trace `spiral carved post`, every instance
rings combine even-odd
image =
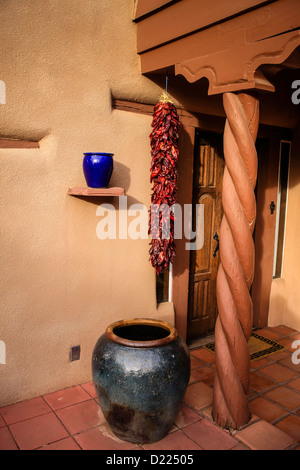
[[[224,146],[225,166],[222,193],[223,216],[220,229],[220,262],[217,278],[217,298],[219,314],[216,322],[215,335],[216,373],[215,377],[213,407],[213,418],[220,426],[237,429],[248,422],[250,416],[247,397],[250,373],[250,356],[247,344],[251,333],[253,313],[252,300],[249,291],[253,281],[255,252],[252,234],[254,229],[256,216],[256,204],[254,191],[257,175],[257,156],[255,145],[259,121],[259,103],[255,97],[247,93],[224,93],[223,98],[223,103],[226,115],[226,120],[224,132]]]

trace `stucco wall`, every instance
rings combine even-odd
[[[288,193],[286,217],[285,238],[283,257],[282,275],[280,279],[274,279],[272,283],[270,299],[269,320],[269,325],[273,325],[284,324],[295,329],[300,330],[300,292],[299,288],[300,270],[300,246],[299,242],[300,224],[299,210],[300,192],[300,124],[293,132],[292,148],[290,164]]]
[[[154,270],[148,261],[148,240],[99,240],[96,235],[97,222],[96,209],[101,202],[112,203],[118,211],[118,199],[80,199],[66,195],[69,187],[86,185],[82,170],[83,151],[106,151],[114,153],[115,168],[110,185],[125,186],[129,204],[139,202],[149,207],[151,186],[149,180],[150,156],[149,138],[151,117],[111,110],[111,94],[137,100],[142,95],[155,102],[161,94],[161,88],[140,74],[133,17],[134,2],[87,0],[25,0],[3,0],[0,12],[1,34],[0,79],[6,83],[6,105],[0,105],[0,135],[28,139],[40,139],[40,149],[0,150],[1,208],[1,305],[0,339],[6,345],[6,364],[0,364],[0,406],[86,381],[91,380],[90,365],[92,349],[98,337],[110,322],[129,317],[156,317]],[[69,362],[69,347],[81,344],[81,361]]]
[[[136,31],[133,23],[135,0],[2,0],[0,12],[1,33],[0,52],[0,79],[6,84],[6,104],[0,104],[0,136],[40,140],[40,149],[0,150],[1,284],[0,345],[6,347],[6,364],[1,364],[3,347],[0,351],[0,406],[91,380],[90,364],[92,349],[98,337],[112,321],[130,317],[160,317],[170,322],[173,317],[172,305],[166,305],[157,312],[155,298],[155,273],[148,260],[148,240],[99,240],[96,235],[97,222],[96,209],[101,202],[112,203],[118,211],[118,199],[80,199],[66,195],[69,187],[85,185],[82,169],[83,151],[113,151],[115,164],[111,185],[123,186],[128,196],[128,204],[139,203],[149,206],[151,187],[149,180],[150,156],[149,138],[151,117],[111,109],[111,97],[154,104],[161,94],[162,80],[156,77],[151,79],[141,76],[139,58],[136,52]],[[207,97],[207,84],[188,84],[182,76],[168,84],[182,106],[208,114],[224,115],[221,96]],[[284,271],[292,293],[283,321],[299,302],[299,294],[288,264],[300,264],[293,251],[298,231],[293,221],[298,216],[289,209],[288,216],[287,238],[290,248],[285,251]],[[266,113],[263,107],[261,121],[268,122],[266,115],[275,117],[271,124],[279,125],[289,112]],[[69,348],[81,344],[81,361],[69,362]],[[292,200],[299,201],[299,186],[295,184],[289,196],[289,208]],[[271,107],[277,102],[268,97]]]

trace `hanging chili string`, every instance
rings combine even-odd
[[[177,167],[177,162],[179,153],[178,146],[180,121],[176,108],[168,96],[167,91],[167,78],[166,80],[166,90],[154,108],[152,125],[153,129],[150,135],[151,154],[152,158],[151,165],[151,175],[150,180],[153,184],[151,199],[151,207],[149,221],[149,233],[151,233],[150,251],[149,251],[151,264],[156,270],[157,274],[162,274],[169,266],[173,261],[175,254],[174,227],[174,213],[169,209],[176,203],[178,174]]]

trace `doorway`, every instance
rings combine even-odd
[[[215,252],[218,243],[214,236],[219,231],[222,215],[221,199],[223,172],[225,165],[223,155],[223,142],[224,120],[188,116],[185,122],[182,117],[184,131],[181,136],[181,157],[178,162],[180,182],[178,189],[178,203],[182,205],[186,203],[203,203],[205,207],[204,221],[205,229],[205,236],[203,248],[197,252],[185,250],[185,244],[191,239],[183,238],[176,243],[176,255],[173,265],[172,292],[172,301],[174,305],[176,328],[192,349],[194,345],[210,342],[210,337],[214,332],[214,326],[217,315],[216,286],[216,278],[219,261],[219,251]],[[251,291],[253,303],[254,327],[262,327],[266,325],[268,316],[270,289],[273,277],[274,248],[277,206],[274,212],[271,211],[272,200],[277,205],[278,170],[280,141],[291,141],[291,130],[261,124],[256,144],[258,153],[258,178],[256,187],[257,203],[257,216],[254,236],[256,253],[254,282]]]
[[[215,133],[204,132],[198,128],[195,131],[194,158],[193,187],[193,230],[195,232],[196,204],[204,204],[204,239],[203,246],[199,249],[190,252],[189,285],[187,325],[187,341],[190,342],[213,333],[218,312],[216,294],[216,279],[219,262],[219,232],[222,216],[222,207],[221,198],[224,167],[223,146],[223,135]]]

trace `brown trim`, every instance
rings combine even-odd
[[[161,346],[169,343],[173,341],[177,338],[178,334],[175,328],[171,325],[169,323],[157,320],[147,319],[132,319],[128,320],[121,320],[114,323],[109,326],[106,330],[106,334],[107,338],[116,343],[121,344],[125,346],[137,348],[149,348]],[[168,333],[168,335],[164,337],[159,339],[147,340],[138,340],[128,339],[124,337],[116,335],[114,331],[118,328],[124,328],[139,325],[152,326],[166,330]]]
[[[137,23],[137,52],[140,56],[141,74],[163,74],[166,69],[174,68],[176,75],[183,75],[187,81],[193,83],[205,78],[209,81],[208,95],[252,89],[274,92],[275,88],[270,73],[262,74],[259,66],[277,65],[280,70],[291,66],[288,62],[288,57],[300,46],[300,12],[297,0],[233,0],[229,1],[215,0],[213,9],[209,0],[203,0],[199,6],[199,0],[189,0],[175,3]]]
[[[139,19],[139,23],[137,27],[137,50],[138,54],[144,53],[148,51],[167,44],[173,41],[177,41],[187,36],[208,28],[218,25],[238,16],[243,15],[248,12],[269,4],[275,0],[242,0],[232,0],[228,1],[220,0],[215,0],[213,8],[210,0],[202,0],[199,6],[199,0],[193,0],[172,2],[160,1],[156,0],[155,3],[163,3],[165,7],[155,10],[152,5],[150,14]],[[169,20],[171,14],[172,21]]]
[[[284,247],[286,226],[288,194],[290,166],[291,154],[291,141],[280,141],[280,154],[278,168],[278,196],[277,205],[278,233],[276,233],[277,250],[274,254],[274,267],[273,278],[279,278],[282,276]]]
[[[29,141],[14,139],[6,139],[0,138],[0,148],[5,149],[11,149],[15,148],[24,149],[33,149],[40,148],[39,142],[37,141]]]
[[[148,1],[150,0],[138,0],[138,2],[135,15],[134,22],[138,22],[143,20],[152,15],[157,13],[166,8],[167,8],[173,4],[183,0],[151,0],[151,2]]]
[[[153,113],[153,109],[154,105],[152,105],[123,100],[115,99],[113,97],[112,102],[112,108],[118,110],[123,111],[127,111],[140,114],[152,115]]]
[[[188,240],[183,235],[182,239],[176,240],[176,254],[173,265],[172,300],[175,312],[175,324],[178,331],[181,336],[186,340],[187,330],[188,302],[189,282],[190,258],[190,251],[185,249],[185,245]],[[177,203],[181,205],[192,203],[193,187],[194,146],[195,136],[195,128],[190,126],[183,126],[180,132],[178,169],[179,179],[177,198]]]
[[[186,127],[201,127],[201,129],[215,132],[222,133],[224,128],[225,119],[219,116],[206,115],[206,114],[190,112],[183,108],[177,107],[178,112],[181,124]],[[141,114],[152,116],[153,114],[154,105],[123,100],[113,99],[112,102],[112,108],[116,110],[126,111]]]
[[[199,113],[191,112],[186,109],[178,107],[177,109],[180,119],[181,124],[186,127],[196,127],[206,131],[220,133],[224,133],[225,117],[218,116]],[[154,107],[154,104],[148,104],[116,99],[112,98],[112,109],[117,110],[130,112],[152,116]],[[292,140],[292,130],[287,128],[273,126],[264,124],[260,124],[258,132],[258,138],[278,138],[286,140]]]
[[[257,213],[255,233],[255,267],[254,278],[252,288],[253,316],[253,322],[254,326],[259,327],[267,326],[268,320],[270,291],[273,277],[273,270],[274,248],[276,224],[276,211],[271,215],[270,205],[273,200],[277,205],[278,171],[280,138],[278,135],[277,139],[262,140],[258,145],[258,157],[259,161],[258,166],[257,195]]]

